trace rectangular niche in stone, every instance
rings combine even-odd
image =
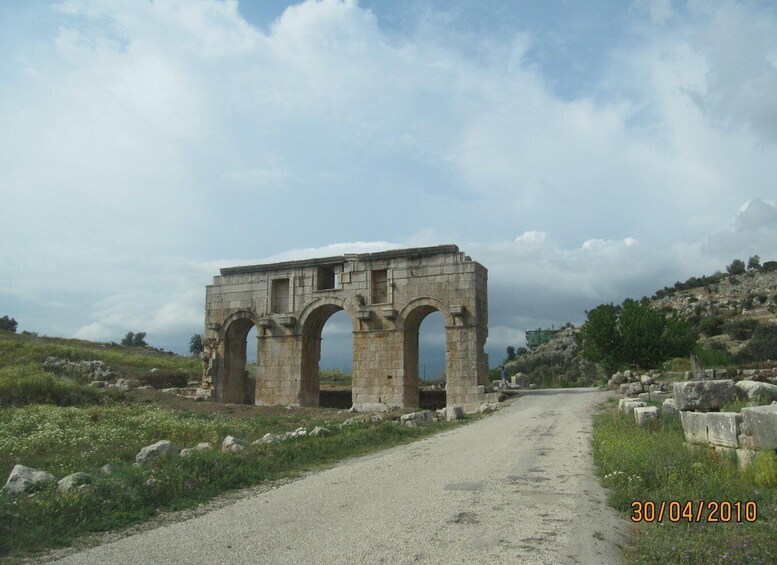
[[[336,288],[336,274],[334,266],[320,266],[317,271],[317,290],[327,290]]]
[[[289,312],[289,293],[290,287],[288,278],[280,278],[272,280],[271,297],[271,308],[273,313],[285,313]]]
[[[380,304],[388,302],[388,269],[380,269],[378,270],[372,270],[371,277],[372,286],[371,301],[372,304]]]

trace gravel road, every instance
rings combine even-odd
[[[526,395],[500,407],[498,412],[480,421],[407,445],[348,461],[192,519],[161,527],[67,556],[58,563],[97,564],[338,564],[375,563],[398,564],[557,563],[612,564],[620,562],[618,544],[623,538],[627,523],[606,505],[606,495],[593,474],[590,450],[591,416],[597,404],[610,394],[586,388],[549,394]]]

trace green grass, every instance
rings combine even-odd
[[[48,356],[74,361],[91,360],[100,360],[112,367],[122,378],[137,378],[148,373],[153,368],[157,368],[162,372],[184,371],[196,378],[200,375],[202,368],[199,358],[168,355],[147,351],[142,348],[126,347],[113,344],[103,344],[80,340],[23,335],[0,331],[0,367],[37,365],[41,366]]]
[[[285,419],[202,416],[141,407],[116,407],[62,408],[31,407],[20,409],[7,409],[1,424],[0,454],[5,470],[10,471],[10,460],[52,472],[58,478],[77,470],[92,471],[95,482],[82,490],[62,495],[53,485],[35,494],[16,497],[0,494],[0,556],[28,555],[32,552],[71,544],[77,536],[90,532],[112,530],[147,519],[161,509],[180,509],[195,505],[226,491],[296,474],[312,468],[413,440],[455,425],[441,422],[425,428],[406,428],[392,422],[376,424],[356,424],[339,429],[329,422],[305,421],[304,416]],[[209,440],[216,447],[227,432],[250,442],[268,431],[276,432],[306,423],[309,428],[317,423],[328,425],[334,434],[324,437],[302,437],[275,444],[250,446],[238,454],[226,455],[217,450],[197,452],[189,458],[176,458],[149,469],[135,467],[131,463],[140,447],[163,438],[172,440],[181,447]],[[108,462],[118,463],[121,470],[117,475],[106,476],[94,469]]]
[[[633,528],[632,547],[624,553],[629,564],[668,563],[777,563],[777,545],[774,540],[777,533],[777,488],[757,479],[754,468],[740,470],[733,459],[706,448],[690,449],[685,444],[679,418],[675,417],[660,420],[652,426],[640,428],[630,419],[609,407],[595,417],[593,446],[595,459],[603,482],[610,490],[610,504],[615,508],[630,515],[632,501],[653,501],[658,507],[662,501],[755,501],[758,505],[758,520],[754,523],[671,523],[666,519],[661,523],[640,523]],[[765,476],[772,477],[766,462]]]
[[[348,387],[352,386],[352,378],[350,374],[347,374],[340,370],[336,369],[322,369],[320,372],[320,384]]]

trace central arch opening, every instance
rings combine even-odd
[[[320,306],[307,317],[302,328],[302,364],[300,390],[300,405],[342,408],[350,408],[352,401],[352,391],[351,372],[353,360],[353,324],[348,314],[339,305],[329,304]]]

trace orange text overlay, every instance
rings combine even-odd
[[[678,501],[674,500],[657,502],[636,500],[631,503],[631,521],[636,523],[640,522],[701,523],[756,522],[758,510],[756,501],[737,502],[725,501]]]

